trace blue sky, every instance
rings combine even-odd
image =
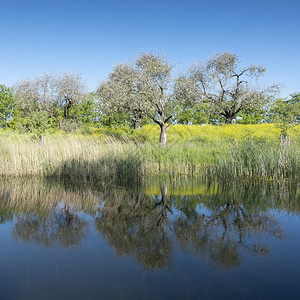
[[[246,65],[258,63],[266,67],[268,71],[262,80],[262,84],[283,83],[282,97],[294,92],[300,92],[300,1],[255,0],[249,1],[224,0],[174,1],[153,0],[149,1],[79,1],[74,0],[30,1],[0,0],[0,7],[0,83],[10,86],[20,80],[34,77],[43,72],[61,73],[65,71],[81,73],[90,90],[96,89],[100,81],[105,79],[116,63],[131,60],[142,52],[152,50],[163,53],[173,62],[177,64],[176,72],[183,70],[193,62],[209,58],[216,52],[229,51],[238,55],[242,63]]]

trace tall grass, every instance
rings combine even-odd
[[[0,176],[31,176],[50,177],[81,181],[89,181],[120,183],[137,183],[149,175],[192,176],[208,175],[228,177],[235,176],[264,177],[277,179],[284,178],[299,179],[300,163],[299,144],[296,138],[292,139],[291,145],[279,146],[279,139],[258,137],[258,133],[250,135],[239,135],[234,139],[234,135],[226,136],[220,136],[216,126],[211,129],[207,126],[207,133],[202,135],[192,135],[185,139],[179,134],[163,148],[149,138],[140,137],[140,130],[133,134],[107,135],[82,135],[60,134],[47,135],[41,139],[35,139],[30,135],[0,132]]]
[[[74,180],[106,180],[121,181],[134,179],[138,180],[144,176],[154,174],[169,173],[175,175],[198,175],[203,167],[213,159],[212,152],[208,152],[206,148],[193,143],[181,144],[179,147],[174,144],[163,147],[150,142],[142,143],[130,140],[124,141],[120,141],[110,138],[104,140],[89,136],[75,136],[71,135],[51,136],[44,137],[43,140],[35,140],[26,135],[13,135],[0,138],[0,175],[9,176],[36,176],[59,177]]]
[[[260,177],[274,179],[286,178],[295,179],[299,178],[300,170],[300,155],[299,146],[293,143],[290,145],[279,145],[252,139],[247,141],[242,142],[237,145],[232,145],[232,149],[230,151],[219,157],[217,165],[212,167],[213,171],[223,177],[235,177],[239,176],[254,177]]]
[[[91,136],[57,135],[47,136],[39,140],[34,139],[28,135],[14,135],[1,137],[0,144],[0,175],[9,176],[29,176],[58,177],[77,180],[98,180],[121,177],[137,177],[142,171],[140,168],[141,161],[140,153],[134,143],[130,142],[126,143],[117,141],[112,139],[101,140]]]

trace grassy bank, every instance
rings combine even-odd
[[[189,127],[177,125],[169,130],[169,141],[167,147],[161,147],[152,139],[157,136],[154,131],[150,135],[149,126],[140,131],[128,132],[124,129],[112,130],[95,130],[94,134],[88,135],[57,134],[47,135],[40,139],[36,139],[29,135],[21,135],[11,132],[4,131],[0,133],[0,176],[33,176],[52,177],[84,181],[88,180],[117,183],[138,181],[147,175],[198,176],[203,174],[226,177],[237,176],[262,177],[274,179],[286,178],[295,179],[299,178],[300,168],[300,160],[298,134],[298,127],[292,135],[290,145],[280,146],[279,133],[273,125],[263,129],[260,125],[252,125],[248,128],[242,125],[228,126],[190,126],[189,135],[184,133]]]

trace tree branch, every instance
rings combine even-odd
[[[171,115],[163,122],[167,123],[172,117],[172,115]]]

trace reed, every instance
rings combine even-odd
[[[176,139],[171,140],[166,147],[162,147],[148,138],[139,138],[142,134],[138,131],[132,135],[128,132],[119,136],[108,134],[102,136],[92,135],[57,134],[47,135],[40,139],[36,139],[29,135],[4,132],[0,132],[0,176],[30,176],[49,177],[81,181],[96,181],[105,184],[110,182],[114,184],[125,183],[138,183],[145,177],[151,175],[161,175],[191,177],[196,177],[204,174],[213,176],[234,177],[238,176],[261,177],[276,179],[287,178],[298,179],[300,171],[299,142],[295,139],[288,145],[280,146],[279,138],[275,139],[250,135],[239,136],[235,139],[231,136],[222,136],[212,133],[219,127],[214,127],[208,135],[193,135],[184,139],[178,134]]]
[[[274,144],[251,139],[253,140],[245,141],[237,145],[232,145],[231,150],[223,155],[219,157],[217,165],[211,167],[211,171],[219,176],[226,178],[243,176],[246,177],[254,177],[274,179],[285,179],[283,178],[295,179],[299,178],[300,170],[300,155],[299,146],[294,143],[287,145]]]

